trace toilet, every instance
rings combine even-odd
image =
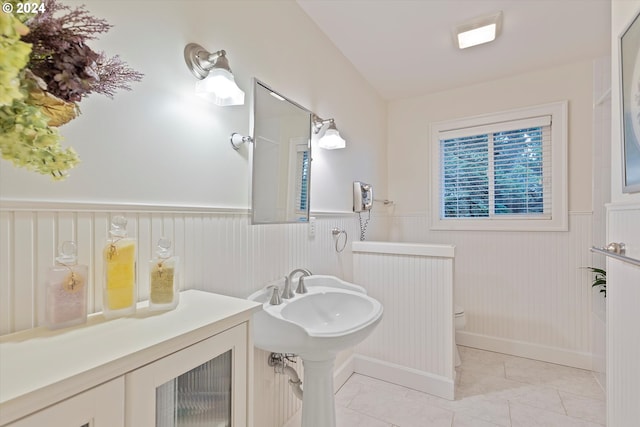
[[[464,308],[460,306],[454,305],[454,321],[455,331],[458,331],[464,329],[466,322]],[[457,345],[455,343],[455,335],[454,333],[455,357],[455,367],[459,367],[461,364],[461,360]]]

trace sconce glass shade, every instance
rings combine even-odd
[[[233,74],[224,69],[214,68],[209,71],[209,75],[203,80],[196,82],[196,94],[201,97],[209,100],[220,106],[243,105],[245,94],[236,84]]]
[[[325,124],[329,125],[323,135],[318,142],[319,148],[328,149],[341,149],[346,147],[346,142],[340,135],[335,125],[334,119],[322,119],[314,113],[312,113],[312,118],[313,134],[319,134]]]
[[[198,44],[190,43],[185,48],[184,55],[187,66],[194,76],[200,80],[196,85],[196,94],[215,103],[220,106],[239,105],[244,104],[244,93],[237,85],[231,70],[224,50],[211,53]]]
[[[332,122],[327,129],[324,134],[320,139],[318,143],[318,147],[325,149],[341,149],[346,147],[346,142],[340,135],[338,131]]]

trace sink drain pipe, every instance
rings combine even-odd
[[[284,374],[289,377],[289,381],[288,381],[295,396],[302,400],[303,398],[303,391],[301,387],[302,383],[297,372],[293,367],[289,366],[287,362],[292,360],[295,355],[276,353],[271,353],[268,361],[268,365],[274,367],[275,373]]]

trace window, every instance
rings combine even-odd
[[[432,229],[493,230],[567,230],[566,161],[566,102],[519,110],[432,124]]]
[[[311,159],[309,138],[300,137],[289,140],[289,158],[287,194],[287,221],[306,221],[308,217],[309,199],[310,165]]]
[[[296,213],[306,217],[308,210],[308,200],[309,178],[309,163],[310,159],[309,155],[309,151],[306,147],[301,151],[297,151],[296,173],[297,177],[296,182]]]

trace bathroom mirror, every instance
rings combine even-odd
[[[254,79],[253,91],[252,128],[253,145],[251,161],[252,167],[252,187],[251,192],[252,214],[252,224],[308,222],[309,216],[309,193],[311,158],[310,142],[311,138],[311,112],[298,104],[275,91],[259,80]]]

